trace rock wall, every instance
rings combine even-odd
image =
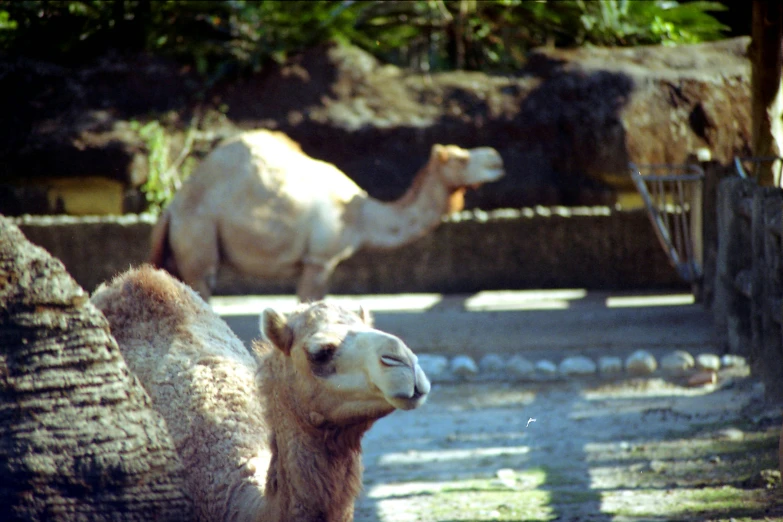
[[[539,207],[516,211],[466,212],[445,222],[431,234],[405,247],[389,251],[362,251],[340,265],[332,279],[331,292],[336,294],[418,292],[464,293],[490,289],[555,288],[572,287],[599,289],[678,287],[683,286],[657,241],[644,211],[620,212],[604,207],[583,208]],[[62,217],[26,217],[14,219],[28,238],[62,260],[67,270],[82,287],[91,291],[101,282],[124,270],[145,261],[153,218],[147,215],[84,218]],[[294,293],[294,281],[265,282],[237,274],[228,269],[220,272],[216,294]]]
[[[227,118],[244,129],[258,126],[280,128],[295,138],[308,153],[336,164],[376,197],[389,200],[400,195],[427,155],[432,142],[456,143],[469,147],[489,144],[501,151],[509,176],[468,195],[467,206],[487,209],[559,204],[601,204],[613,201],[615,188],[631,188],[627,166],[629,161],[640,163],[682,163],[699,148],[710,148],[714,160],[728,164],[735,154],[746,153],[750,137],[749,97],[750,67],[746,54],[747,37],[690,46],[537,51],[531,56],[527,67],[514,77],[461,72],[422,75],[379,64],[372,57],[356,49],[338,47],[313,50],[295,58],[279,70],[241,84],[228,86],[216,96],[228,107]]]
[[[388,200],[400,196],[428,156],[432,143],[454,143],[467,147],[490,145],[500,150],[509,175],[468,195],[467,208],[497,209],[539,205],[589,205],[613,203],[617,191],[629,189],[627,163],[681,163],[698,148],[709,148],[714,159],[727,165],[735,154],[748,154],[750,134],[750,70],[745,37],[708,44],[607,49],[539,50],[531,54],[527,67],[512,77],[463,72],[420,74],[381,64],[360,49],[331,46],[315,48],[255,76],[208,88],[202,104],[196,94],[206,88],[192,73],[159,59],[106,57],[92,66],[77,70],[18,59],[0,61],[0,111],[0,180],[0,214],[51,213],[46,197],[32,189],[55,177],[104,176],[124,183],[129,191],[125,210],[137,210],[140,201],[132,193],[146,178],[145,145],[132,130],[129,122],[153,117],[162,121],[173,134],[173,153],[178,154],[186,128],[197,108],[200,133],[193,151],[198,158],[224,137],[246,128],[273,127],[289,133],[309,154],[334,163],[377,198]]]

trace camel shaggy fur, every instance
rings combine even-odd
[[[186,487],[195,504],[199,521],[352,521],[353,506],[362,484],[361,438],[374,422],[397,409],[409,410],[422,405],[431,387],[413,354],[399,338],[372,328],[367,314],[357,314],[323,302],[302,305],[286,316],[269,309],[264,311],[261,322],[266,339],[256,343],[251,353],[195,292],[165,272],[146,266],[129,271],[97,289],[91,300],[105,314],[128,365],[150,395],[156,410],[162,414],[185,470]]]
[[[328,280],[338,264],[361,248],[395,248],[419,238],[437,227],[443,216],[463,209],[465,189],[498,179],[504,174],[502,158],[494,149],[486,147],[468,150],[452,145],[434,145],[429,160],[415,177],[408,191],[398,201],[386,203],[372,198],[335,166],[306,155],[296,143],[282,133],[264,130],[242,133],[211,152],[187,180],[164,211],[152,233],[151,264],[166,269],[190,285],[206,299],[210,296],[219,266],[224,263],[232,266],[240,272],[263,278],[299,276],[297,293],[301,301],[322,299],[327,292]]]

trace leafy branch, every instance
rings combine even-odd
[[[150,211],[157,214],[167,205],[183,182],[190,174],[195,166],[195,159],[190,156],[197,131],[198,111],[193,117],[188,128],[182,148],[174,161],[170,160],[171,139],[165,128],[156,120],[143,124],[134,120],[130,124],[132,130],[136,131],[144,143],[147,150],[147,180],[140,188],[148,203]]]
[[[431,69],[519,70],[529,49],[538,46],[622,45],[691,43],[721,38],[727,29],[709,13],[725,10],[723,3],[712,1],[636,0],[435,0],[389,1],[322,0],[302,1],[200,1],[170,0],[153,2],[124,0],[38,1],[0,0],[0,51],[24,53],[28,57],[67,62],[89,60],[109,48],[133,52],[145,51],[170,56],[190,65],[213,83],[226,76],[256,71],[273,62],[283,61],[287,55],[330,40],[358,45],[383,60],[403,66],[418,64]]]

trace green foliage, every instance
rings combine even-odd
[[[153,120],[143,125],[137,121],[130,122],[132,130],[136,131],[145,144],[147,151],[147,159],[148,173],[147,180],[140,188],[145,195],[151,212],[158,214],[168,203],[195,166],[195,159],[191,157],[186,157],[189,139],[187,139],[183,152],[180,156],[184,159],[182,165],[170,159],[171,140],[165,128],[157,121]],[[189,134],[194,131],[192,126]]]
[[[707,13],[726,9],[723,5],[717,2],[693,2],[681,4],[670,1],[651,1],[605,0],[591,1],[577,0],[577,5],[581,13],[580,17],[584,30],[583,37],[585,42],[601,45],[629,45],[663,43],[668,44],[693,43],[713,39],[723,31],[728,29]]]
[[[11,30],[16,29],[17,25],[16,21],[10,19],[10,14],[6,11],[0,11],[0,31],[5,30]]]
[[[189,0],[133,1],[129,0],[35,1],[0,0],[0,50],[66,63],[88,60],[112,47],[120,51],[147,51],[179,59],[214,81],[228,74],[259,70],[271,61],[282,61],[288,54],[331,40],[358,45],[388,62],[434,70],[458,68],[498,70],[519,68],[530,48],[548,44],[560,46],[599,45],[680,44],[721,38],[727,29],[708,13],[725,9],[721,3],[704,1],[679,2],[671,0],[435,0],[387,1],[326,0],[300,1],[199,1]]]

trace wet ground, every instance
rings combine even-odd
[[[355,509],[357,522],[546,520],[619,521],[668,520],[783,520],[783,498],[777,466],[777,448],[782,418],[780,407],[764,401],[763,388],[745,367],[721,370],[717,384],[695,387],[657,373],[647,377],[575,378],[550,382],[478,383],[435,384],[427,404],[414,412],[398,412],[378,422],[364,440],[365,490]],[[401,336],[416,352],[480,356],[490,352],[560,360],[567,355],[625,355],[640,347],[659,355],[676,348],[696,353],[719,352],[714,341],[709,314],[685,294],[646,295],[590,293],[577,289],[546,292],[494,292],[446,298],[436,295],[338,297],[334,299],[363,304],[375,312],[377,326]],[[257,334],[257,311],[269,305],[284,309],[294,304],[292,298],[225,298],[213,299],[213,304],[245,341]]]

